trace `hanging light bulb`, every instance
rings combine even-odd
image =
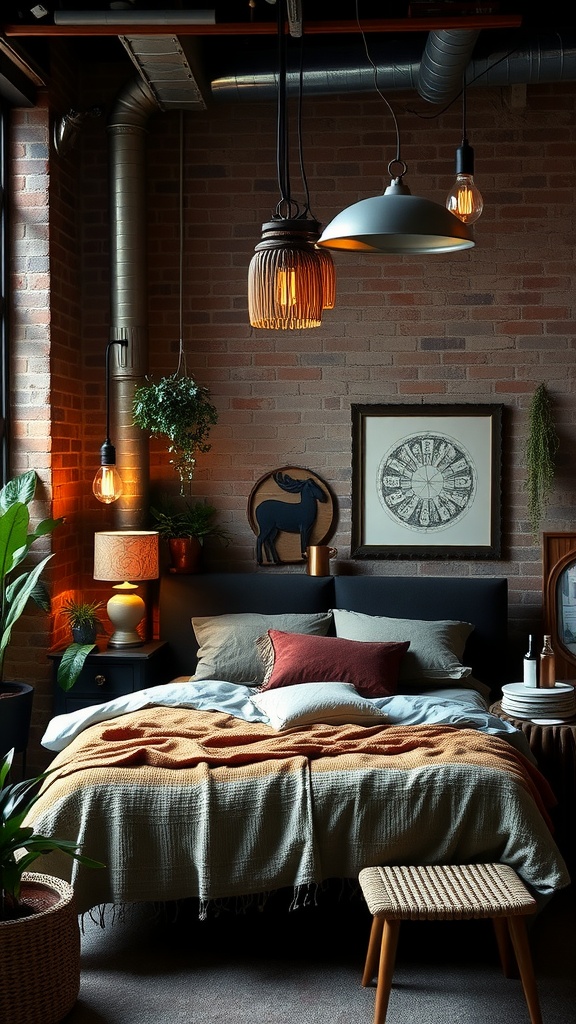
[[[456,159],[455,163],[456,179],[446,198],[446,208],[466,224],[473,224],[479,219],[483,210],[483,198],[474,181],[474,150],[469,144],[467,137],[466,122],[466,83],[464,82],[462,93],[462,142],[456,151]]]
[[[123,486],[121,478],[116,468],[116,450],[110,439],[110,410],[109,387],[109,365],[110,349],[113,344],[127,346],[127,339],[119,339],[108,342],[106,349],[105,362],[105,368],[106,438],[100,449],[100,466],[95,475],[92,486],[93,493],[97,500],[105,504],[113,503],[120,497],[123,491]]]

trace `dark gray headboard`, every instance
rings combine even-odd
[[[173,675],[193,674],[197,646],[190,621],[192,617],[236,612],[315,612],[337,607],[378,615],[432,620],[453,619],[471,622],[476,626],[466,646],[465,663],[472,666],[474,676],[494,689],[506,681],[506,662],[508,591],[507,578],[360,576],[311,577],[303,573],[280,573],[272,569],[264,572],[186,575],[168,574],[162,577],[160,588],[160,636],[170,644]]]

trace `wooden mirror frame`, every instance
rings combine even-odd
[[[542,540],[543,583],[543,613],[545,633],[550,634],[556,657],[556,674],[559,679],[576,679],[576,642],[574,653],[566,646],[559,619],[558,604],[558,586],[563,573],[573,565],[576,574],[576,532],[544,532]],[[574,606],[576,617],[576,596]]]

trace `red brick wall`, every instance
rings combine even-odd
[[[254,538],[245,513],[252,486],[263,474],[284,465],[305,466],[324,477],[337,497],[339,517],[333,542],[339,548],[341,571],[350,571],[351,403],[502,403],[505,408],[503,471],[503,557],[494,561],[356,561],[353,572],[395,574],[506,575],[510,582],[511,643],[519,650],[529,629],[538,630],[541,601],[541,554],[531,534],[527,513],[524,455],[529,401],[538,382],[546,382],[553,400],[561,442],[556,479],[544,530],[574,530],[575,360],[574,314],[576,83],[509,90],[469,89],[467,126],[476,154],[476,180],[485,198],[485,212],[476,227],[477,247],[461,254],[413,257],[336,255],[337,303],[318,330],[272,333],[249,328],[246,293],[247,268],[261,228],[276,204],[274,103],[213,104],[206,113],[185,113],[184,337],[188,371],[209,387],[220,414],[209,453],[200,456],[191,494],[214,502],[234,539],[228,548],[207,544],[206,568],[255,569]],[[45,248],[50,214],[50,269],[42,279],[25,276],[22,245],[15,256],[16,308],[13,342],[19,379],[27,382],[30,332],[40,333],[41,395],[16,386],[15,465],[40,464],[54,493],[55,511],[67,515],[54,590],[80,586],[94,595],[90,561],[92,530],[106,525],[108,512],[92,499],[91,483],[104,433],[104,351],[109,327],[108,143],[103,120],[87,120],[73,156],[50,162],[50,184],[40,194],[17,166],[14,235],[29,229],[29,213]],[[392,122],[381,100],[364,96],[307,99],[304,114],[304,147],[313,212],[323,223],[356,200],[381,193],[388,181],[386,168],[396,149]],[[180,114],[159,114],[150,119],[147,163],[150,369],[157,376],[176,369],[178,346],[178,155]],[[460,111],[454,108],[435,118],[422,100],[392,97],[402,133],[402,152],[411,191],[442,203],[453,178],[454,152],[460,141]],[[23,162],[30,137],[49,144],[45,108],[17,114],[14,155]],[[162,443],[151,443],[152,493],[179,488]],[[97,80],[83,83],[84,95],[110,105],[118,85],[102,71]],[[293,169],[294,193],[299,193],[298,175]]]

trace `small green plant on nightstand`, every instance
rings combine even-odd
[[[99,615],[100,610],[104,607],[103,602],[98,600],[89,602],[68,599],[63,606],[62,612],[68,620],[74,640],[64,651],[57,673],[57,683],[63,690],[67,691],[73,687],[81,672],[87,657],[94,649],[97,636],[105,634],[105,629]]]

